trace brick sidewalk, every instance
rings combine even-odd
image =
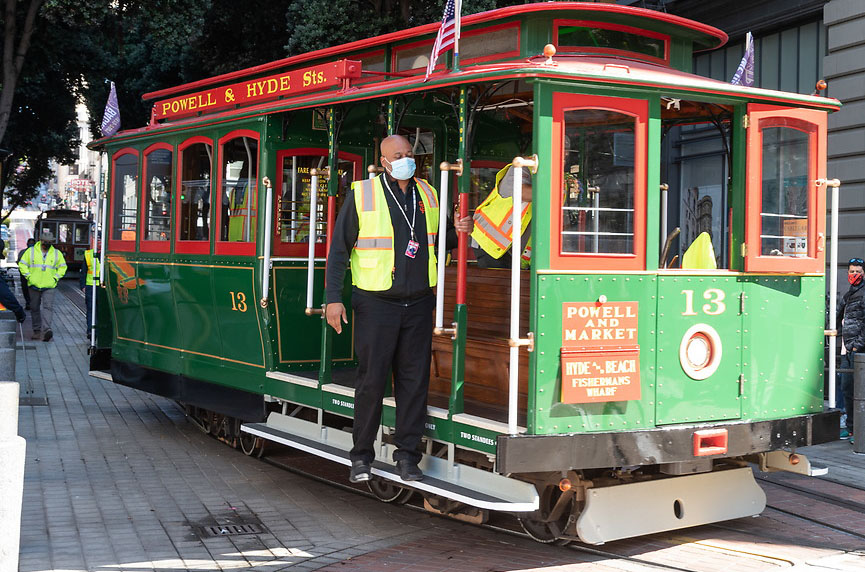
[[[20,407],[20,433],[27,441],[20,572],[110,572],[238,570],[251,571],[309,570],[358,571],[396,570],[422,572],[454,570],[479,571],[611,572],[615,570],[652,570],[651,561],[701,570],[774,570],[778,562],[757,560],[744,563],[730,552],[714,556],[697,545],[724,536],[703,527],[671,536],[659,535],[610,544],[647,562],[624,561],[556,546],[547,546],[402,507],[394,507],[343,489],[325,485],[242,455],[198,431],[172,401],[88,377],[83,313],[60,291],[55,298],[54,340],[48,343],[27,340],[17,356],[18,379],[23,392],[31,380],[36,397],[48,397],[48,406]],[[784,554],[836,570],[864,570],[865,554],[846,553],[830,539],[817,547],[784,547]],[[815,448],[816,456],[838,463],[842,474],[859,475],[847,442]],[[244,523],[261,525],[261,534],[201,538],[200,527]],[[740,550],[764,550],[749,538],[732,535]],[[764,517],[733,522],[759,530]]]

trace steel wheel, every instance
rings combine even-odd
[[[560,539],[569,525],[574,505],[574,496],[572,492],[562,493],[557,486],[548,486],[541,495],[539,510],[524,517],[517,517],[524,531],[533,539],[542,543],[568,544],[568,539]]]
[[[380,500],[385,503],[404,504],[410,499],[415,490],[403,487],[396,484],[392,481],[373,476],[371,480],[367,482],[368,489]]]

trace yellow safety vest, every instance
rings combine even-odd
[[[248,242],[252,240],[246,232],[246,216],[250,217],[249,223],[251,232],[254,232],[255,226],[255,212],[249,210],[250,198],[254,191],[254,189],[247,186],[243,188],[236,187],[232,190],[229,207],[228,241],[233,242]]]
[[[497,173],[495,186],[493,190],[477,208],[474,215],[474,229],[471,236],[484,251],[495,259],[501,258],[510,248],[512,243],[512,213],[513,199],[500,196],[498,189],[500,182],[507,172],[510,164]],[[520,236],[525,231],[531,219],[531,203],[527,203],[522,209]]]
[[[392,285],[395,255],[394,248],[394,230],[381,179],[382,175],[376,178],[357,181],[352,184],[359,223],[359,232],[357,241],[351,253],[350,260],[353,284],[362,290],[373,291],[384,291],[390,289]],[[430,288],[437,284],[437,269],[435,251],[435,241],[438,229],[439,207],[435,190],[426,180],[415,178],[415,182],[419,192],[426,222],[428,255],[428,273]],[[422,241],[424,237],[417,237]]]
[[[66,273],[67,267],[63,254],[52,246],[44,256],[41,247],[41,242],[37,242],[34,246],[29,248],[24,254],[19,264],[19,271],[27,279],[30,286],[38,288],[53,288]]]
[[[94,249],[87,249],[84,253],[85,262],[87,266],[87,271],[85,283],[89,286],[94,285],[95,281],[100,275],[99,259],[94,257]]]

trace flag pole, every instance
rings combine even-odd
[[[461,8],[462,0],[455,0],[455,30],[454,45],[453,66],[452,71],[456,72],[460,71],[459,66],[459,43],[461,31]]]

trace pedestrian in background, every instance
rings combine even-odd
[[[29,283],[31,302],[32,339],[41,339],[46,342],[52,340],[53,334],[50,325],[55,289],[61,278],[66,274],[67,266],[63,254],[53,246],[55,239],[54,235],[49,231],[43,231],[39,241],[25,252],[19,264],[19,271],[25,276]]]
[[[29,284],[25,276],[19,272],[20,283],[25,303],[25,310],[30,310],[30,301]],[[21,260],[25,252],[35,244],[35,239],[31,237],[27,240],[26,247],[20,250],[18,254],[17,261],[20,267]]]
[[[84,261],[82,270],[80,272],[80,288],[84,291],[86,308],[86,333],[88,340],[90,339],[92,322],[92,317],[95,310],[95,302],[93,299],[93,288],[100,275],[100,266],[99,255],[93,247],[84,252]]]
[[[848,280],[850,287],[842,298],[837,311],[837,323],[841,324],[842,341],[841,348],[841,369],[847,369],[852,370],[854,366],[854,356],[865,348],[865,284],[863,280],[865,261],[861,258],[851,258],[848,263]],[[844,406],[846,413],[846,429],[842,431],[842,437],[851,436],[851,443],[854,425],[853,404],[853,373],[843,373],[842,378],[842,392],[844,399]]]

